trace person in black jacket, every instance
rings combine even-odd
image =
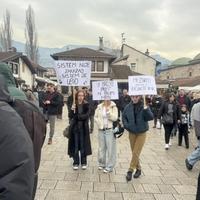
[[[0,133],[0,159],[1,157],[0,166],[0,199],[11,200],[31,200],[33,191],[34,183],[34,159],[32,142],[20,116],[16,112],[9,104],[11,100],[4,78],[0,75]]]
[[[151,109],[154,115],[154,124],[153,128],[156,128],[157,123],[157,119],[158,113],[162,104],[162,100],[163,101],[161,96],[159,95],[155,95],[157,96],[154,96],[152,100]]]
[[[141,166],[139,161],[139,157],[143,147],[146,139],[146,135],[149,128],[148,121],[153,120],[153,114],[148,106],[144,105],[141,96],[131,96],[131,102],[126,106],[122,115],[123,124],[125,129],[129,132],[129,136],[130,144],[132,152],[132,158],[128,172],[126,178],[129,182],[132,178],[132,174],[135,169],[136,169],[136,171],[134,175],[134,178],[138,178],[141,174]]]
[[[166,101],[163,102],[159,111],[158,115],[158,119],[161,120],[162,123],[164,127],[165,133],[165,149],[168,150],[170,146],[170,137],[173,129],[179,122],[180,124],[180,110],[179,106],[176,102],[175,99],[176,97],[174,93],[173,93],[166,95]]]
[[[131,99],[129,95],[128,94],[128,90],[127,89],[123,89],[123,93],[122,96],[120,96],[118,104],[119,105],[119,109],[121,112],[122,114],[124,110],[124,109],[131,101]]]
[[[54,134],[55,128],[55,123],[56,117],[58,113],[58,107],[60,102],[59,100],[59,96],[57,92],[55,90],[55,86],[53,84],[49,83],[47,86],[47,91],[45,95],[43,103],[44,107],[44,112],[46,116],[50,123],[50,128],[48,144],[52,144],[52,139]]]
[[[71,118],[70,125],[70,134],[68,142],[68,155],[73,158],[73,170],[78,170],[80,163],[82,168],[84,171],[87,167],[87,156],[92,154],[90,138],[88,119],[89,121],[90,110],[88,102],[85,101],[85,95],[84,91],[80,90],[76,93],[75,103],[69,112],[70,120]],[[79,151],[80,153],[80,158],[79,155]]]

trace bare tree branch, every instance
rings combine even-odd
[[[26,26],[25,32],[26,42],[25,51],[27,54],[27,55],[33,62],[38,63],[38,51],[37,38],[37,34],[35,26],[34,12],[31,6],[29,5],[28,9],[26,11],[26,18],[25,22]]]
[[[10,19],[10,13],[7,9],[6,12],[4,16],[3,17],[3,22],[0,28],[0,41],[1,47],[3,51],[8,51],[12,46],[12,35],[13,35]]]

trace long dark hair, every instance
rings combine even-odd
[[[84,97],[82,104],[83,103],[87,102],[85,101],[86,95],[84,91],[85,90],[79,89],[81,90],[78,90],[75,96],[75,102],[77,106],[78,102],[78,95],[79,93],[83,93]]]

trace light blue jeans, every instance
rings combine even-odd
[[[195,163],[200,160],[200,140],[198,140],[198,147],[195,149],[197,150],[195,150],[189,155],[187,159],[188,159],[189,165],[190,163],[193,167]]]
[[[103,167],[107,170],[112,171],[116,163],[116,138],[114,137],[113,130],[111,129],[107,130],[104,131],[100,130],[99,129],[98,138],[99,147],[98,152],[98,162],[99,166]]]

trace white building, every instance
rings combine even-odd
[[[112,64],[112,65],[116,65],[127,66],[134,72],[142,74],[147,75],[155,76],[156,66],[160,64],[160,62],[159,62],[149,55],[148,48],[147,51],[144,53],[126,44],[123,44],[121,48],[121,57],[115,60]]]

